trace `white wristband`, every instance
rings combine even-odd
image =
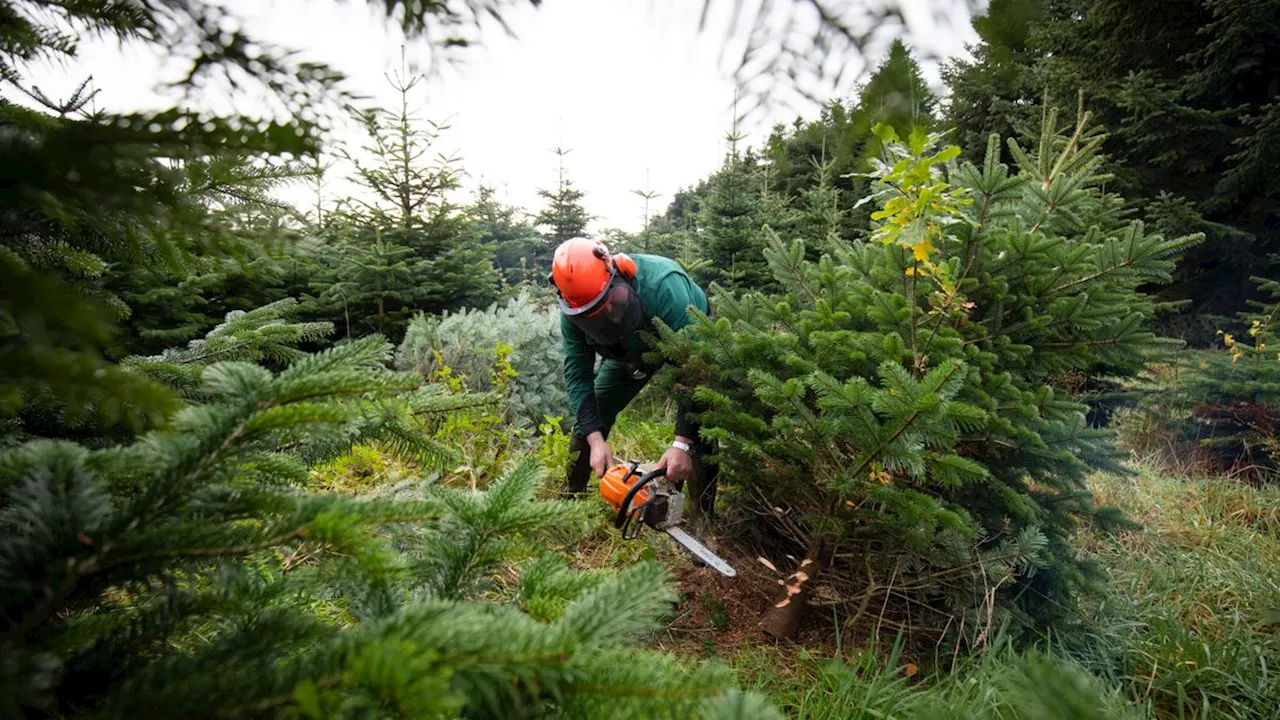
[[[688,444],[677,440],[672,442],[671,447],[677,448],[687,453],[691,452],[691,446]]]

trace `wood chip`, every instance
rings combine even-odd
[[[807,581],[810,576],[806,573],[802,571],[797,571],[794,576],[797,580],[797,584],[801,584]]]
[[[764,557],[757,557],[757,560],[766,567],[775,572],[778,572],[776,566]]]
[[[801,562],[800,567],[802,568],[808,565],[813,564],[814,560],[810,558],[806,558]]]
[[[781,608],[785,607],[790,604],[792,598],[788,597],[773,605],[776,608]]]

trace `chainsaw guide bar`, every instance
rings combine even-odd
[[[600,484],[601,495],[616,510],[615,525],[622,533],[624,540],[634,540],[645,525],[664,532],[689,553],[724,576],[737,577],[735,569],[682,527],[685,496],[665,476],[665,469],[655,469],[635,463],[615,465],[608,470]]]

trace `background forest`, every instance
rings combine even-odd
[[[721,506],[697,528],[741,573],[721,579],[653,536],[622,542],[603,503],[556,497],[570,442],[558,322],[546,280],[552,249],[591,228],[591,190],[576,183],[559,147],[537,207],[508,206],[491,186],[462,194],[465,159],[440,150],[450,128],[432,121],[421,78],[406,68],[387,77],[400,102],[372,108],[349,96],[338,73],[226,29],[223,7],[204,2],[0,0],[0,289],[0,712],[2,717],[708,717],[1275,718],[1280,698],[1280,343],[1271,324],[1279,304],[1280,0],[991,0],[972,21],[981,42],[944,68],[945,93],[931,91],[908,44],[895,41],[855,92],[748,145],[735,124],[720,168],[661,206],[646,188],[644,227],[594,232],[615,251],[672,256],[708,289],[716,315],[655,339],[669,367],[624,414],[611,439],[621,458],[653,461],[668,443],[677,399],[694,407],[721,465]],[[71,97],[49,97],[29,81],[30,63],[75,55],[77,38],[92,33],[157,46],[191,63],[186,88],[250,85],[276,98],[287,119],[197,113],[179,105],[153,113],[113,114],[86,81]],[[508,2],[386,3],[406,34],[460,52]],[[827,40],[794,55],[859,50],[833,3],[820,3]],[[344,158],[358,197],[327,194],[324,156]],[[362,143],[336,146],[326,132],[340,115],[360,123]],[[314,188],[314,205],[280,201],[284,186]]]

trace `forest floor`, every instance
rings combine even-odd
[[[1053,701],[1057,717],[1280,718],[1280,488],[1258,488],[1221,478],[1180,477],[1140,465],[1133,476],[1096,475],[1090,483],[1100,505],[1115,505],[1144,527],[1114,537],[1086,529],[1076,539],[1082,553],[1097,560],[1109,578],[1101,591],[1081,602],[1085,642],[1071,642],[1073,650],[1053,653],[1049,674],[1054,691],[1069,692],[1072,676],[1084,685]],[[580,565],[592,567],[620,566],[642,557],[659,557],[672,569],[680,599],[666,628],[651,641],[672,653],[721,659],[732,666],[745,686],[765,691],[789,717],[819,718],[959,716],[1032,717],[1037,699],[1020,695],[1030,686],[1045,685],[1035,679],[1039,654],[1016,651],[994,640],[990,652],[927,671],[871,634],[868,647],[841,647],[828,617],[810,617],[792,642],[776,643],[762,636],[756,623],[771,600],[777,577],[757,562],[752,552],[707,541],[733,564],[740,577],[730,579],[695,564],[665,535],[652,531],[629,543],[621,540],[609,521],[611,513],[598,497],[590,497],[600,505],[600,527],[575,548]],[[641,411],[621,419],[612,440],[616,453],[624,459],[657,460],[665,446],[669,423]],[[1060,715],[1062,703],[1084,702],[1079,715]]]

